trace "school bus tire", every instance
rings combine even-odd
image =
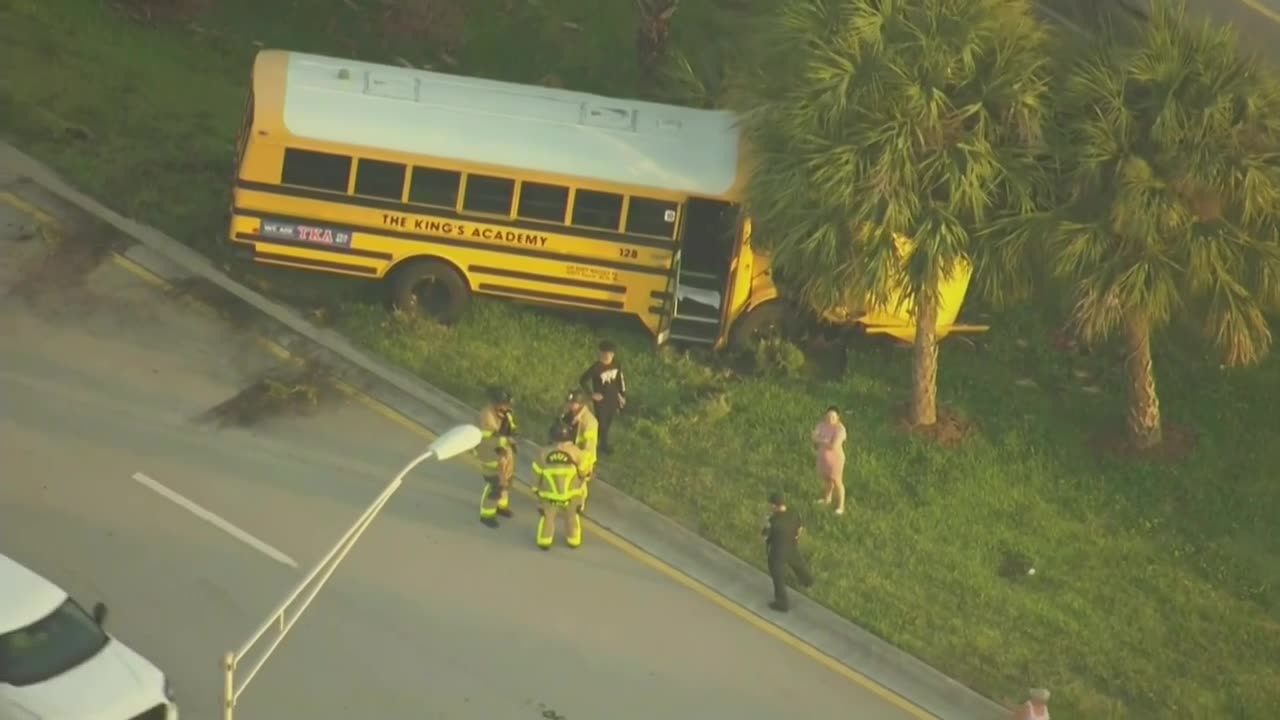
[[[452,265],[444,261],[432,259],[414,259],[394,268],[389,279],[390,301],[393,309],[404,312],[416,312],[443,324],[449,324],[458,320],[466,310],[471,298],[471,290],[461,273]],[[422,301],[422,290],[428,290],[430,294],[427,304]]]
[[[796,319],[793,310],[786,302],[779,300],[771,300],[760,304],[741,315],[732,326],[729,339],[729,346],[732,351],[753,353],[762,341],[773,338],[787,338],[793,330]]]

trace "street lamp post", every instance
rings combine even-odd
[[[339,565],[397,490],[410,472],[428,459],[446,460],[475,448],[483,438],[481,430],[473,425],[460,425],[437,437],[423,453],[409,462],[385,488],[331,549],[299,583],[243,645],[238,651],[226,653],[223,659],[223,720],[232,720],[237,701],[255,676],[305,611]],[[271,642],[251,666],[246,674],[237,682],[236,671],[254,647],[274,627],[278,629]]]

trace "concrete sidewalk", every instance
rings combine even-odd
[[[741,609],[806,644],[817,658],[849,670],[846,677],[867,679],[901,697],[935,717],[947,720],[995,720],[1009,715],[1005,709],[807,598],[798,597],[792,612],[780,617],[763,608],[771,587],[767,575],[609,486],[604,480],[597,480],[592,497],[590,521],[617,534],[658,560],[711,589]],[[175,284],[199,278],[261,314],[260,332],[293,352],[329,367],[349,369],[342,379],[434,432],[476,419],[476,410],[358,348],[336,333],[313,325],[295,311],[232,280],[201,255],[153,228],[125,218],[71,187],[48,168],[9,145],[0,143],[0,185],[24,179],[107,223],[138,243],[121,251],[125,257]]]

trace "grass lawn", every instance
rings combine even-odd
[[[890,420],[907,392],[909,353],[874,345],[842,353],[813,348],[807,367],[783,377],[756,377],[674,350],[655,351],[640,327],[481,301],[455,329],[393,320],[368,300],[368,286],[254,269],[249,278],[298,303],[331,305],[335,323],[355,339],[462,397],[477,402],[484,384],[500,378],[513,387],[529,427],[541,427],[604,333],[619,341],[633,386],[633,405],[618,431],[619,453],[603,465],[609,481],[744,558],[760,563],[758,530],[768,489],[785,488],[810,518],[809,550],[819,576],[815,598],[993,698],[1010,699],[1031,683],[1048,685],[1063,718],[1269,718],[1280,705],[1280,425],[1273,399],[1280,390],[1280,360],[1251,370],[1224,372],[1192,348],[1165,342],[1156,355],[1167,421],[1194,429],[1196,449],[1186,462],[1160,466],[1095,452],[1097,429],[1118,427],[1123,387],[1119,369],[1105,357],[1070,359],[1049,343],[1052,313],[1038,310],[995,316],[993,332],[975,342],[949,341],[942,350],[941,400],[974,424],[974,435],[957,448],[943,449],[898,432]],[[429,41],[383,37],[373,0],[221,1],[197,19],[200,28],[143,26],[97,0],[4,0],[0,16],[0,133],[51,164],[116,209],[152,223],[211,255],[222,253],[234,137],[256,44],[385,60],[401,57],[451,68],[433,49],[447,43],[460,72],[531,82],[553,74],[569,87],[624,95],[635,91],[632,4],[583,0],[454,0],[469,16],[455,29]],[[829,402],[847,408],[852,450],[847,474],[852,508],[842,519],[809,505],[820,493],[807,443],[808,431]],[[686,0],[676,19],[678,42],[691,47],[726,41],[710,26],[708,0]],[[1032,559],[1037,575],[1007,580],[1000,572],[1008,557]]]

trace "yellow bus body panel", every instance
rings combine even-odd
[[[380,280],[408,259],[427,258],[453,265],[472,292],[547,305],[609,311],[638,317],[653,335],[665,340],[662,328],[671,313],[675,254],[684,236],[685,202],[696,199],[740,204],[747,179],[748,157],[744,150],[732,183],[718,192],[695,192],[608,182],[521,168],[416,154],[344,142],[320,141],[294,134],[286,122],[291,52],[264,50],[255,60],[251,95],[240,142],[229,239],[261,263]],[[527,183],[560,185],[571,190],[564,218],[572,216],[574,200],[583,190],[626,197],[618,227],[625,228],[632,197],[673,203],[677,208],[672,238],[640,237],[620,232],[595,233],[561,223],[530,223],[513,217],[524,187]],[[410,183],[406,176],[400,199],[362,197],[356,194],[357,169],[364,160],[458,172],[463,179],[454,208],[435,208],[409,203]],[[769,257],[752,249],[750,220],[743,218],[732,260],[726,269],[722,317],[714,347],[724,348],[736,319],[781,295],[771,276]],[[282,184],[285,148],[346,156],[352,160],[346,193],[310,191]],[[515,180],[511,215],[489,216],[464,212],[460,206],[468,177],[490,175]],[[871,310],[828,313],[824,320],[865,324],[867,331],[911,341],[916,333],[909,303]],[[952,332],[986,330],[956,323],[972,275],[966,266],[943,285],[938,331],[941,338]],[[305,236],[284,241],[272,230],[285,224]],[[310,56],[297,56],[335,63],[349,62]],[[404,69],[387,67],[386,73],[407,73]],[[458,83],[488,82],[456,77]],[[332,103],[344,103],[344,96],[334,94]],[[408,92],[393,86],[384,93]],[[618,100],[618,108],[635,102]],[[690,111],[671,107],[671,113]]]

